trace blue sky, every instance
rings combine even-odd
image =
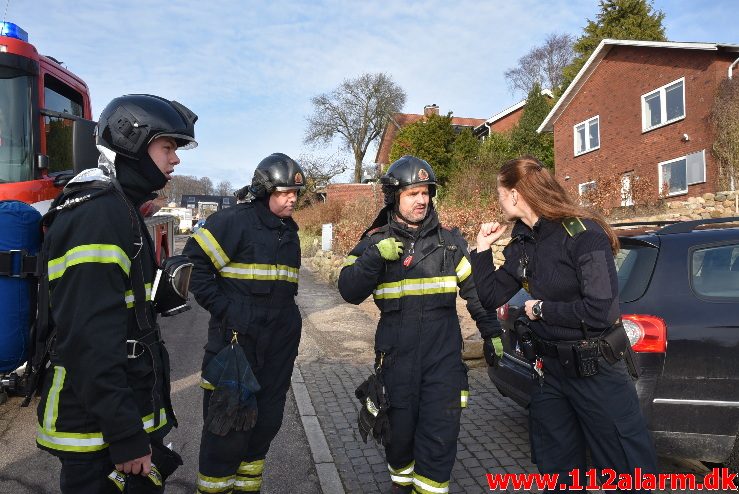
[[[125,93],[151,93],[180,101],[199,115],[196,131],[199,148],[183,152],[176,173],[210,177],[214,183],[226,178],[236,187],[248,182],[258,161],[272,152],[326,156],[341,152],[339,143],[321,149],[302,144],[312,96],[332,90],[343,80],[367,72],[387,72],[407,93],[406,113],[420,113],[426,104],[437,103],[442,113],[453,111],[456,116],[487,118],[523,98],[509,92],[503,73],[552,32],[579,35],[588,18],[594,19],[598,11],[598,0],[440,1],[371,2],[337,1],[171,1],[10,0],[5,18],[22,26],[40,53],[53,56],[86,81],[91,93],[94,119],[110,99]],[[697,2],[690,0],[656,0],[653,5],[667,14],[664,22],[669,40],[739,43],[739,2],[732,0]],[[376,149],[370,148],[365,161],[373,161]]]

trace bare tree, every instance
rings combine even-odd
[[[209,177],[201,177],[198,181],[201,185],[203,190],[202,194],[207,195],[213,195],[214,191],[213,183]]]
[[[536,82],[544,89],[556,90],[563,84],[563,68],[569,65],[574,59],[573,45],[574,41],[573,37],[568,34],[549,34],[543,45],[533,48],[525,55],[519,59],[517,66],[508,70],[504,74],[511,93],[519,91],[527,95]]]
[[[216,195],[226,196],[227,195],[231,195],[235,190],[232,184],[227,180],[221,180],[216,187],[215,190]]]
[[[347,79],[337,88],[330,92],[313,97],[314,114],[307,118],[308,126],[304,140],[306,144],[327,144],[339,135],[348,151],[352,152],[355,161],[354,170],[354,182],[360,182],[362,177],[362,162],[370,144],[380,136],[390,115],[401,110],[406,100],[406,94],[392,79],[389,75],[382,73],[365,73],[354,79]]]
[[[306,155],[301,155],[298,160],[306,175],[306,192],[313,192],[318,188],[324,187],[329,184],[332,179],[346,171],[348,168],[348,164],[336,155],[325,157]]]

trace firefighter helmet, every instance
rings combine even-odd
[[[143,94],[121,96],[112,100],[101,113],[96,130],[97,144],[109,149],[116,153],[134,160],[139,160],[146,154],[149,144],[158,137],[170,137],[174,139],[179,149],[191,149],[197,146],[194,136],[194,125],[199,117],[182,104],[156,96]]]
[[[386,206],[396,202],[396,194],[402,189],[411,186],[424,185],[428,185],[430,197],[434,198],[436,191],[436,179],[432,167],[425,161],[413,156],[407,155],[400,158],[391,164],[386,173],[380,178]]]
[[[276,190],[278,191],[295,190],[303,190],[305,185],[305,176],[304,172],[298,163],[288,156],[282,153],[274,153],[263,159],[257,166],[251,184],[250,190],[253,196],[257,198],[266,197]]]

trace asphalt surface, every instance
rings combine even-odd
[[[283,425],[271,448],[266,463],[262,493],[303,493],[308,494],[379,493],[388,491],[390,485],[383,449],[372,442],[364,445],[356,429],[357,406],[354,390],[370,371],[377,314],[367,307],[356,307],[344,303],[335,288],[317,280],[308,268],[300,272],[301,279],[298,300],[303,318],[303,335],[292,387],[288,395]],[[470,370],[470,402],[463,414],[456,461],[449,492],[489,492],[484,474],[537,472],[529,459],[526,411],[498,393],[488,379],[484,367]],[[202,423],[202,393],[198,385],[208,314],[194,303],[193,310],[180,315],[159,320],[171,356],[173,402],[180,426],[166,437],[183,457],[185,463],[168,482],[168,493],[194,493],[199,440]],[[0,406],[0,494],[38,494],[58,492],[59,463],[55,458],[35,447],[35,401],[30,408],[19,408],[20,398],[11,396],[10,401]],[[695,462],[660,458],[661,471],[703,474],[706,467]],[[178,238],[178,248],[182,246],[184,238]]]

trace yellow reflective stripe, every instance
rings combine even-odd
[[[215,386],[211,383],[205,379],[201,377],[200,386],[202,389],[209,390],[214,390]]]
[[[468,390],[462,390],[461,393],[461,406],[462,408],[466,408],[468,404],[469,392]]]
[[[193,236],[195,240],[198,244],[211,260],[215,268],[219,270],[228,264],[230,260],[226,253],[215,238],[205,227],[201,227]]]
[[[112,481],[113,481],[117,488],[122,492],[124,491],[126,479],[126,474],[123,473],[116,470],[113,470],[107,477]]]
[[[399,298],[405,296],[427,295],[449,293],[456,293],[457,287],[457,280],[456,276],[409,279],[405,279],[398,282],[385,283],[378,285],[373,294],[375,299],[386,299]]]
[[[343,267],[346,267],[354,264],[358,256],[348,255],[343,265]]]
[[[223,477],[210,477],[198,473],[197,488],[199,492],[210,493],[230,492],[235,481],[234,475]]]
[[[471,264],[465,256],[460,261],[455,270],[456,272],[458,283],[460,283],[467,279],[472,272]]]
[[[162,407],[159,412],[159,423],[155,425],[154,413],[148,415],[142,418],[143,426],[146,432],[149,433],[159,429],[168,423],[167,418],[166,410]]]
[[[48,394],[43,419],[43,428],[53,433],[56,430],[55,425],[58,414],[59,398],[66,374],[65,368],[60,366],[54,366],[54,373],[51,387]]]
[[[449,492],[449,481],[443,482],[437,482],[416,473],[415,472],[413,481],[415,490],[422,494],[445,494]]]
[[[220,275],[226,278],[245,279],[268,281],[269,280],[279,280],[298,283],[298,268],[292,267],[285,265],[257,264],[230,263],[220,270]]]
[[[107,448],[108,444],[104,440],[101,432],[80,433],[64,432],[56,432],[54,422],[49,428],[44,416],[45,424],[37,426],[37,442],[41,445],[54,450],[79,452],[89,452],[98,451]],[[166,410],[163,408],[159,410],[160,423],[155,426],[153,413],[142,418],[142,423],[145,430],[149,433],[157,430],[167,424]],[[60,367],[62,376],[61,381],[63,384],[63,377],[64,369]],[[55,373],[53,387],[57,378]],[[56,413],[53,420],[56,421]]]
[[[48,273],[50,281],[60,278],[68,267],[84,263],[110,263],[119,265],[126,275],[129,275],[131,262],[127,255],[119,246],[112,244],[85,244],[73,248],[67,251],[63,256],[53,259],[48,262]]]
[[[262,481],[261,477],[256,479],[245,477],[236,476],[234,484],[234,488],[239,491],[248,492],[258,492],[261,487]]]
[[[125,300],[127,308],[133,308],[135,300],[133,290],[127,290],[125,293]],[[145,286],[146,295],[145,300],[147,301],[151,301],[151,297],[152,283],[146,283]]]
[[[397,484],[406,486],[411,485],[413,481],[413,477],[414,467],[415,462],[414,461],[405,467],[395,469],[390,465],[388,463],[388,469],[390,473],[391,481]]]
[[[262,474],[264,467],[264,459],[251,462],[242,462],[237,470],[237,474],[254,476]]]

